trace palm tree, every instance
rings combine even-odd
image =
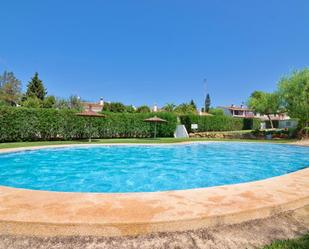
[[[162,107],[163,110],[167,112],[173,112],[176,106],[175,104],[171,103],[166,103],[168,104],[164,104],[166,105]]]

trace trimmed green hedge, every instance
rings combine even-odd
[[[42,109],[7,107],[0,107],[0,142],[27,141],[50,140],[63,140],[84,139],[89,137],[89,130],[94,138],[135,138],[149,137],[153,136],[153,124],[143,122],[144,119],[154,115],[150,113],[139,113],[135,114],[125,113],[107,113],[105,118],[88,118],[76,116],[76,111],[64,109],[60,110],[52,109]],[[188,131],[191,132],[191,124],[198,123],[198,131],[228,131],[239,130],[258,129],[260,125],[259,120],[253,119],[234,118],[220,115],[216,116],[185,115],[180,117],[181,123],[185,125]],[[169,121],[166,124],[158,125],[158,137],[172,137],[176,127],[177,121],[176,115],[171,113],[157,113],[158,116]]]
[[[184,115],[180,117],[181,123],[185,125],[188,132],[191,132],[191,124],[198,124],[198,132],[215,131],[225,131],[246,130],[252,130],[260,128],[260,120],[256,119],[248,118],[237,118],[221,115],[210,116],[188,115]]]
[[[76,111],[71,110],[41,109],[6,107],[0,107],[0,142],[27,141],[50,140],[64,140],[83,139],[88,138],[90,129],[94,138],[111,138],[120,137],[124,138],[141,137],[149,137],[153,136],[153,124],[143,122],[144,119],[154,115],[150,113],[128,114],[124,113],[114,114],[106,114],[106,118],[90,118],[80,117],[75,115]],[[158,137],[172,137],[175,130],[177,122],[177,118],[174,114],[168,113],[158,113],[157,116],[167,120],[166,124],[158,125]]]

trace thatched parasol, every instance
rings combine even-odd
[[[144,122],[154,123],[154,138],[156,138],[157,128],[157,123],[167,123],[167,121],[156,116],[150,118],[144,119]]]
[[[82,112],[78,113],[76,113],[77,116],[81,116],[87,118],[88,118],[88,122],[89,136],[89,142],[91,142],[91,132],[92,126],[91,119],[94,118],[101,118],[105,117],[105,115],[97,113],[93,111],[92,112],[92,107],[93,106],[89,105],[89,110],[86,110]]]

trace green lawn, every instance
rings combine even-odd
[[[274,242],[270,245],[263,247],[263,249],[309,249],[309,234],[305,234],[307,235],[301,237],[297,239],[288,240],[278,241]]]
[[[174,143],[192,141],[227,141],[250,142],[263,142],[282,143],[286,143],[296,141],[291,139],[287,140],[257,140],[249,139],[251,140],[241,139],[220,139],[186,138],[156,138],[158,139],[144,138],[146,139],[140,138],[136,139],[132,138],[125,139],[119,138],[113,139],[93,139],[91,144],[122,143],[151,143],[157,144],[164,143]],[[25,147],[34,146],[57,145],[74,144],[82,144],[89,143],[88,140],[75,140],[73,141],[48,141],[26,142],[22,142],[4,143],[0,143],[0,149],[11,148]]]

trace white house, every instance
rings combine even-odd
[[[255,115],[251,110],[243,105],[239,106],[233,105],[233,104],[230,106],[219,106],[218,108],[223,110],[224,114],[228,116],[239,117],[246,117],[251,118],[249,117],[254,117]]]
[[[225,115],[230,116],[236,117],[251,118],[257,118],[261,119],[261,129],[265,129],[269,127],[269,120],[268,116],[264,115],[260,115],[259,113],[255,113],[251,110],[243,105],[239,106],[233,105],[229,106],[224,106],[218,107],[218,108],[223,110]],[[298,124],[298,121],[290,118],[289,116],[284,113],[280,114],[274,114],[270,115],[271,120],[274,121],[276,129],[277,128],[283,129],[288,128],[296,128]]]

